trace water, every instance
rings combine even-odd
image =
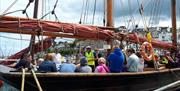
[[[4,82],[2,87],[0,87],[0,91],[19,91],[19,90],[6,83],[5,84]]]

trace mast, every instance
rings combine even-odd
[[[34,53],[34,49],[33,45],[35,44],[35,35],[33,35],[32,34],[31,39],[29,46],[30,50],[29,48],[30,55],[32,56],[32,59],[34,59],[34,55],[33,57]],[[35,0],[34,11],[33,18],[35,18],[36,19],[38,15],[38,8],[39,0]]]
[[[171,6],[172,20],[172,41],[173,45],[177,48],[177,37],[176,24],[176,0],[171,0]]]
[[[113,0],[106,0],[106,5],[107,3],[106,7],[107,5],[106,10],[107,10],[106,15],[107,13],[106,17],[107,23],[106,22],[106,27],[114,27],[113,22]],[[107,57],[111,52],[111,51],[113,48],[113,41],[112,40],[108,40],[107,43],[109,46],[110,44],[110,49],[107,50]]]
[[[113,27],[114,26],[113,23],[113,0],[107,0],[107,14],[106,19],[107,17],[107,22],[106,26],[109,27]]]

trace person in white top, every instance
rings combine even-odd
[[[59,67],[62,63],[61,59],[62,57],[60,53],[59,54],[58,49],[55,49],[55,53],[51,54],[53,55],[53,61],[55,62],[57,70],[59,70]]]
[[[127,71],[130,72],[138,72],[138,68],[140,60],[135,53],[134,49],[132,48],[131,48],[127,50],[128,59],[127,60],[127,66],[126,64],[127,68]]]
[[[143,60],[142,56],[140,52],[137,52],[136,54],[139,58],[140,59],[138,67],[138,72],[143,72],[144,68],[144,58]]]

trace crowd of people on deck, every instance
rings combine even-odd
[[[49,53],[44,56],[46,57],[40,58],[39,58],[35,61],[32,62],[32,57],[28,54],[26,54],[22,55],[21,59],[16,64],[10,65],[9,66],[18,69],[25,68],[34,69],[35,71],[44,72],[55,72],[72,73],[76,72],[85,73],[111,73],[130,72],[143,72],[145,67],[151,67],[153,68],[155,66],[154,63],[155,62],[159,64],[164,64],[166,68],[171,68],[180,67],[180,52],[178,53],[177,54],[176,59],[173,59],[169,51],[164,52],[164,55],[159,55],[155,54],[153,60],[148,61],[143,58],[141,51],[136,51],[132,48],[130,48],[126,50],[122,50],[122,49],[118,47],[114,47],[112,52],[108,55],[104,56],[99,50],[99,49],[92,50],[91,46],[87,46],[84,51],[81,52],[81,56],[80,60],[76,63],[73,63],[72,60],[66,59],[67,60],[62,60],[62,57],[60,53],[56,50],[55,53]]]

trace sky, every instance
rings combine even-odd
[[[121,26],[125,26],[128,28],[132,28],[136,25],[140,26],[138,27],[143,27],[145,24],[142,22],[145,22],[148,27],[154,26],[155,27],[160,26],[171,27],[171,9],[170,4],[171,6],[171,0],[114,0],[113,3],[113,14],[114,26],[117,27]],[[83,24],[91,25],[93,21],[93,14],[94,10],[95,0],[58,0],[57,7],[55,8],[55,12],[58,18],[58,21],[65,22],[74,23],[78,23],[81,17],[81,19]],[[0,33],[0,56],[2,55],[6,55],[14,53],[29,45],[29,41],[26,41],[31,37],[28,35],[24,35],[4,33]],[[0,0],[0,14],[2,15],[3,13],[12,3],[16,1],[16,3],[6,12],[4,13],[11,12],[17,10],[24,9],[26,6],[29,0]],[[104,0],[96,0],[96,7],[94,19],[94,24],[92,25],[96,25],[103,26],[104,10]],[[39,7],[38,18],[40,18],[52,10],[55,4],[56,0],[39,0]],[[179,24],[180,18],[180,0],[176,0],[177,4],[177,25],[179,28],[180,22]],[[27,13],[30,18],[34,17],[33,16],[33,10],[34,4],[32,3],[27,9]],[[10,14],[7,16],[25,17],[27,16],[21,13],[23,12],[18,12],[16,13]],[[55,21],[54,15],[49,14],[43,19],[48,20]],[[142,16],[141,14],[140,16],[139,10],[140,5],[142,5],[144,11]],[[26,39],[24,40],[18,40],[8,39],[4,37],[10,37],[20,39]],[[85,6],[86,8],[86,13],[85,10]]]

